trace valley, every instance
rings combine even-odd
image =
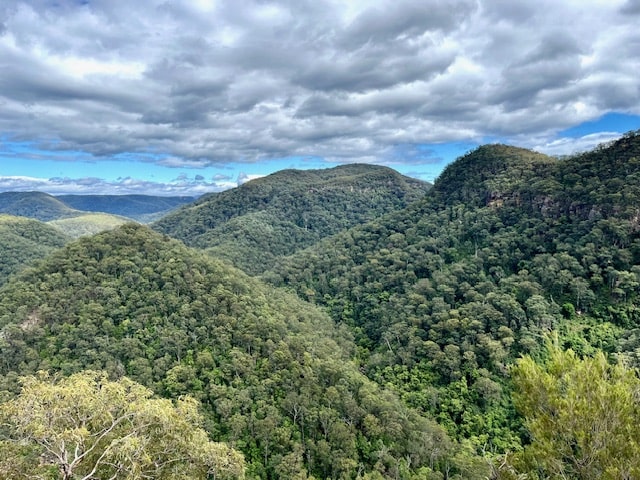
[[[113,381],[127,377],[164,400],[195,399],[200,413],[199,424],[233,461],[234,468],[216,470],[216,478],[307,479],[448,479],[637,478],[640,474],[637,391],[640,362],[640,132],[633,132],[588,152],[560,159],[513,146],[485,144],[451,163],[432,185],[405,177],[388,168],[356,165],[309,171],[284,170],[230,190],[197,198],[130,202],[114,198],[75,200],[42,195],[0,195],[7,214],[0,216],[0,397],[8,405],[20,398],[22,377],[45,371],[59,380],[81,372],[102,372]],[[0,450],[6,453],[0,469],[9,478],[19,459],[43,454],[41,443],[24,444],[21,458],[14,450],[20,432],[2,428]],[[124,220],[99,233],[77,224],[80,210],[103,226],[95,211]]]

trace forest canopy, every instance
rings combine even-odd
[[[243,459],[245,477],[265,479],[454,479],[633,478],[637,477],[638,370],[640,363],[640,134],[632,132],[612,143],[573,157],[558,159],[512,146],[486,145],[471,151],[446,168],[432,188],[406,189],[402,179],[385,169],[346,167],[319,174],[288,171],[229,192],[201,199],[154,226],[166,234],[133,223],[30,255],[6,276],[0,291],[0,396],[7,410],[19,405],[23,386],[43,381],[53,389],[88,375],[111,382],[132,382],[168,408],[178,408],[183,398],[196,408],[206,440]],[[36,444],[18,443],[20,425],[8,423],[1,432],[8,458],[32,459],[43,452]],[[41,226],[25,225],[23,239]],[[371,187],[373,180],[391,185],[390,189]],[[2,467],[15,472],[20,463]],[[296,181],[304,189],[294,194]]]

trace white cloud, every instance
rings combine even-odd
[[[4,0],[0,8],[0,95],[0,136],[38,142],[55,141],[55,148],[83,152],[99,160],[121,153],[153,154],[160,165],[189,168],[233,162],[261,162],[273,158],[314,155],[333,161],[376,161],[400,145],[500,138],[512,142],[524,140],[555,150],[578,141],[555,138],[562,130],[612,111],[640,114],[640,15],[637,1],[473,0],[394,0],[341,2],[333,0],[257,1],[209,0],[166,2],[160,0],[76,2]]]
[[[557,156],[570,155],[590,150],[599,145],[605,143],[615,140],[620,136],[620,132],[600,132],[596,134],[589,134],[575,138],[569,137],[565,137],[542,143],[532,145],[532,149],[544,153]]]
[[[237,186],[241,185],[249,181],[259,178],[263,177],[265,175],[255,174],[248,174],[244,172],[242,172],[238,175],[237,182]]]
[[[44,178],[21,176],[0,176],[0,191],[42,191],[53,195],[70,194],[107,194],[111,195],[144,193],[149,195],[172,196],[197,196],[207,193],[225,190],[238,186],[238,183],[230,182],[225,178],[220,180],[214,179],[208,181],[200,177],[194,179],[185,176],[169,182],[155,182],[127,177],[118,179],[114,181],[88,177],[82,178]]]

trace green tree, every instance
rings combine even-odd
[[[640,477],[640,432],[637,428],[640,417],[640,407],[637,401],[640,383],[635,370],[628,369],[621,364],[611,365],[603,353],[599,352],[592,357],[579,358],[572,350],[563,350],[556,346],[549,346],[549,359],[542,366],[528,356],[518,361],[512,372],[515,389],[513,402],[525,418],[525,424],[532,441],[523,451],[512,459],[516,469],[529,474],[531,478],[601,479],[628,479]]]
[[[151,391],[125,377],[117,381],[110,381],[103,372],[86,371],[56,380],[42,371],[38,376],[22,377],[22,392],[16,397],[0,405],[0,416],[7,436],[0,444],[0,477],[7,479],[29,478],[50,479],[143,479],[243,478],[244,461],[242,455],[226,445],[210,441],[202,427],[196,401],[186,396],[174,403],[169,400],[152,398]],[[38,461],[25,465],[25,456],[37,457]]]

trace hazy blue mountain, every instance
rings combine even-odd
[[[197,197],[187,196],[173,196],[169,197],[145,195],[61,195],[56,197],[71,208],[83,211],[108,213],[133,219],[142,223],[147,223],[159,218],[180,206],[194,201]]]

